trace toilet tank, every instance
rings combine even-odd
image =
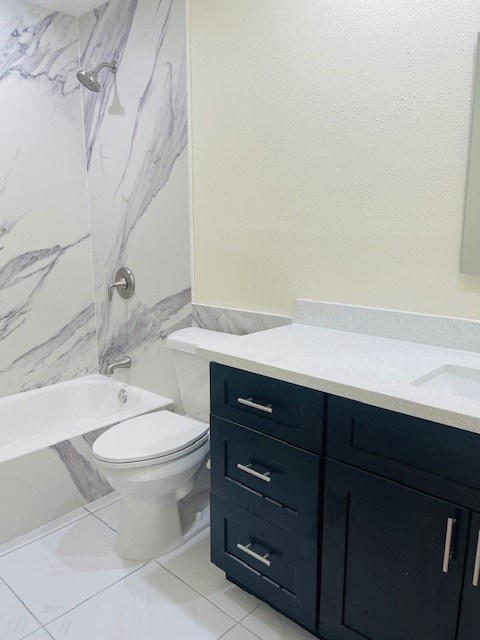
[[[191,327],[177,331],[169,335],[166,341],[167,348],[171,349],[178,382],[185,413],[189,416],[205,422],[209,421],[210,400],[209,383],[209,361],[196,355],[197,346],[217,344],[233,337],[231,334]]]

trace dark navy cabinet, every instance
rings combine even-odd
[[[477,640],[480,636],[480,436],[470,433],[216,364],[211,365],[211,432],[212,488],[211,505],[212,561],[225,571],[229,579],[278,609],[323,640]]]
[[[479,435],[336,397],[328,397],[327,439],[322,566],[319,631],[329,640],[472,640],[479,637],[480,619],[480,542],[480,439]]]
[[[333,461],[327,461],[324,521],[325,521],[320,633],[335,640],[360,640],[366,638],[373,640],[453,640],[455,636],[462,589],[464,560],[469,522],[469,512],[449,503],[402,486],[396,483]],[[453,536],[446,536],[449,525]]]
[[[212,363],[211,368],[211,542],[212,561],[225,571],[229,579],[270,604],[312,632],[317,631],[318,615],[319,550],[320,546],[323,491],[323,465],[324,395],[305,388]]]
[[[480,515],[476,512],[472,516],[467,557],[464,580],[464,585],[460,616],[458,640],[477,640],[480,635],[479,627],[480,621]]]

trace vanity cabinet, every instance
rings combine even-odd
[[[320,536],[319,521],[323,497],[321,452],[323,447],[324,395],[311,390],[216,364],[211,364],[211,547],[212,561],[226,572],[228,578],[267,602],[313,632],[317,629],[317,597],[319,570],[318,553]]]
[[[479,435],[336,397],[329,397],[324,513],[324,527],[319,632],[329,640],[475,640],[480,626],[480,586],[475,586],[480,568],[479,524],[480,496],[480,439]]]
[[[477,640],[479,636],[480,622],[480,514],[474,513],[472,519],[467,554],[463,593],[459,625],[458,640]]]
[[[480,623],[480,439],[478,435],[217,364],[211,364],[211,511],[212,561],[226,572],[228,578],[325,640],[478,640]]]
[[[462,589],[464,561],[469,524],[469,512],[455,505],[366,472],[329,460],[326,467],[326,483],[324,543],[320,628],[321,635],[336,640],[406,640],[451,640],[455,638]]]

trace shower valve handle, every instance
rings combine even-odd
[[[135,282],[133,274],[128,268],[121,268],[116,273],[114,282],[108,285],[108,300],[112,302],[113,296],[113,291],[116,289],[121,297],[125,299],[128,299],[132,297],[135,290]]]
[[[113,282],[115,283],[110,283],[108,287],[108,297],[109,301],[112,301],[113,297],[113,293],[114,289],[122,290],[126,290],[128,285],[125,277],[123,277],[117,281]]]

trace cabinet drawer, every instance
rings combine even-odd
[[[212,363],[211,368],[211,413],[268,434],[290,443],[314,452],[321,452],[322,436],[324,395],[320,392],[255,374]]]
[[[307,542],[250,513],[212,492],[211,497],[211,531],[212,561],[226,572],[227,576],[290,617],[299,621],[307,628],[314,630],[316,623],[317,549],[317,541]]]
[[[329,397],[327,456],[400,480],[428,493],[440,493],[446,498],[475,508],[480,499],[480,437],[476,434],[337,397]]]
[[[301,534],[310,538],[316,538],[318,517],[320,457],[212,415],[211,424],[212,490],[231,500],[277,525],[294,533]]]

